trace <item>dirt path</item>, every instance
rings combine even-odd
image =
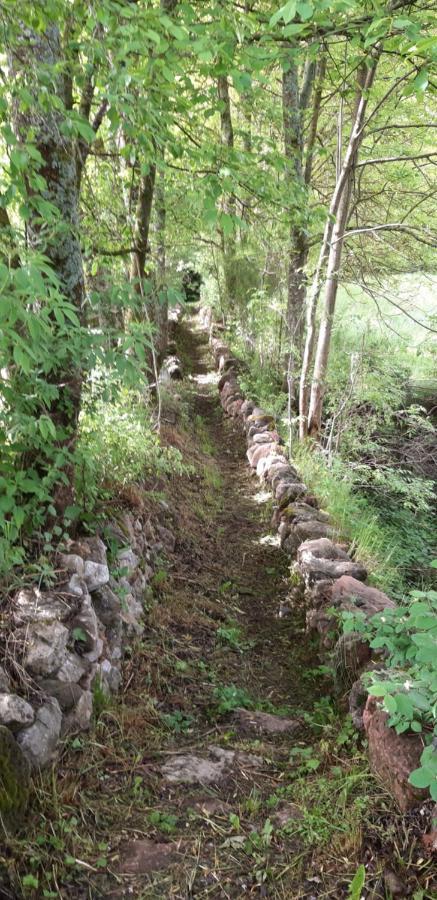
[[[286,605],[290,582],[288,562],[268,532],[272,505],[246,464],[244,439],[236,425],[222,416],[205,335],[180,324],[176,337],[187,375],[169,414],[164,406],[165,439],[181,448],[193,467],[190,478],[176,479],[162,501],[173,511],[176,546],[155,577],[156,600],[148,612],[146,631],[126,662],[123,698],[108,708],[103,707],[92,737],[77,738],[66,752],[51,783],[44,781],[35,801],[34,830],[25,847],[29,865],[43,872],[37,890],[25,890],[22,897],[99,898],[239,898],[245,896],[277,898],[346,898],[359,861],[377,864],[387,819],[387,800],[374,785],[351,728],[345,725],[329,696],[333,688],[305,631],[303,611],[279,617],[279,609]],[[218,776],[185,783],[171,781],[175,766],[212,766]],[[269,728],[285,717],[293,721],[286,733],[272,734],[259,726],[259,713],[270,713]],[[379,813],[374,829],[362,820],[371,798]],[[374,899],[387,896],[375,875]],[[400,836],[384,837],[384,847],[398,846]],[[18,896],[5,890],[4,899]]]

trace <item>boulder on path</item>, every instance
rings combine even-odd
[[[283,508],[280,515],[281,521],[286,521],[293,524],[300,524],[306,521],[315,521],[326,524],[329,524],[329,515],[323,511],[315,508],[302,501],[298,501],[298,502],[290,504]]]
[[[413,770],[419,767],[423,746],[422,738],[416,734],[397,734],[395,730],[387,726],[388,714],[381,709],[378,699],[369,695],[364,712],[363,720],[368,742],[368,750],[371,767],[381,780],[389,793],[396,801],[401,811],[405,812],[416,806],[429,795],[427,789],[418,789],[412,786],[408,781],[409,776]]]
[[[31,726],[20,731],[17,735],[17,740],[32,769],[43,768],[53,760],[60,736],[62,719],[62,713],[56,698],[50,698],[36,713],[34,722]]]
[[[225,749],[211,745],[209,749],[209,759],[193,755],[182,755],[173,757],[163,766],[161,771],[165,781],[170,784],[218,784],[239,768],[255,767],[263,764],[262,758],[242,752]]]
[[[28,804],[30,788],[30,766],[19,745],[8,728],[0,725],[0,815],[1,821],[6,829],[13,830],[20,825]]]
[[[262,444],[275,442],[282,445],[283,443],[282,439],[276,430],[266,431],[267,432],[256,433],[249,437],[249,445],[258,444]]]
[[[141,840],[131,840],[121,845],[119,852],[119,858],[118,871],[119,875],[144,875],[167,867],[176,861],[179,855],[177,846],[173,843],[156,843],[151,840],[142,838]]]
[[[296,720],[282,717],[265,712],[259,711],[252,711],[242,708],[236,708],[233,714],[233,720],[239,732],[245,734],[249,733],[264,734],[271,736],[289,734],[295,734],[300,727],[300,723]]]

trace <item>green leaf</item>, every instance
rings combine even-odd
[[[428,68],[422,68],[414,80],[412,85],[414,92],[424,92],[428,86],[429,78]]]
[[[365,884],[365,868],[363,864],[361,864],[358,869],[349,887],[349,900],[360,900],[362,890]]]
[[[420,789],[424,789],[430,786],[434,778],[433,774],[423,767],[411,771],[408,781],[415,787]]]
[[[296,14],[297,0],[288,0],[288,2],[277,10],[277,11],[271,18],[269,24],[272,27],[278,23],[282,18],[285,24],[286,24],[294,18]]]
[[[297,2],[297,11],[302,21],[306,21],[310,19],[313,15],[314,9],[313,3],[306,1],[308,0],[303,0],[303,2]]]
[[[29,356],[25,352],[20,345],[16,344],[13,349],[13,356],[14,360],[18,367],[22,369],[26,373],[24,374],[29,374],[32,368],[32,362]]]

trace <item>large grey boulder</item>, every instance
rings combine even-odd
[[[84,567],[84,573],[83,577],[89,591],[92,592],[108,583],[110,578],[109,569],[106,563],[105,564],[93,561],[94,560],[85,560]]]
[[[59,621],[45,624],[35,624],[29,627],[26,634],[27,642],[27,649],[23,662],[24,666],[36,676],[47,676],[57,671],[62,665],[66,658],[67,653],[66,648],[69,636],[69,631]]]
[[[41,592],[38,588],[21,589],[13,600],[13,612],[14,620],[18,623],[49,622],[56,620],[62,620],[67,618],[71,613],[71,606],[64,597],[57,596],[52,593]]]
[[[281,509],[307,492],[307,487],[303,484],[299,482],[293,482],[283,479],[278,482],[275,491],[275,497],[279,507]]]
[[[17,741],[23,753],[27,759],[32,769],[45,768],[54,758],[60,736],[62,720],[62,713],[58,701],[51,697],[36,712],[34,723],[29,727],[20,731],[17,735]]]
[[[89,671],[90,665],[88,660],[74,652],[70,651],[67,651],[65,658],[61,667],[56,672],[56,679],[61,682],[67,684],[79,682]]]
[[[0,724],[10,728],[13,732],[23,727],[31,724],[34,720],[35,715],[32,706],[22,698],[14,694],[0,693]]]

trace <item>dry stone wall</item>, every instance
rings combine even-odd
[[[243,395],[238,378],[242,363],[233,356],[220,337],[220,330],[212,326],[210,332],[210,344],[219,375],[218,387],[221,405],[226,413],[240,424],[246,438],[248,463],[255,475],[270,486],[274,503],[272,525],[278,532],[281,547],[292,559],[296,585],[292,588],[295,598],[305,602],[308,631],[317,631],[322,649],[331,650],[338,684],[343,693],[348,695],[351,714],[356,727],[366,731],[371,764],[403,810],[416,805],[427,793],[412,788],[408,781],[409,773],[419,765],[422,743],[420,738],[397,734],[387,724],[387,717],[375,697],[369,697],[360,677],[365,670],[383,665],[383,659],[373,659],[371,649],[358,634],[339,635],[336,615],[332,615],[332,608],[338,612],[357,610],[369,618],[387,608],[396,606],[394,601],[381,591],[366,584],[368,574],[364,565],[351,554],[348,546],[337,541],[334,526],[301,479],[297,470],[291,462],[277,429],[274,417]]]
[[[172,530],[172,513],[164,500],[155,520],[125,512],[116,521],[108,522],[104,530],[106,543],[98,536],[85,537],[70,541],[56,561],[57,584],[48,591],[33,586],[19,590],[5,607],[2,618],[3,633],[8,635],[0,672],[0,813],[5,822],[10,822],[24,809],[32,771],[46,767],[53,761],[62,741],[69,735],[89,728],[93,712],[93,696],[96,689],[108,695],[119,690],[122,680],[122,662],[126,646],[144,630],[144,609],[152,594],[151,580],[161,558],[174,549],[175,540]]]

